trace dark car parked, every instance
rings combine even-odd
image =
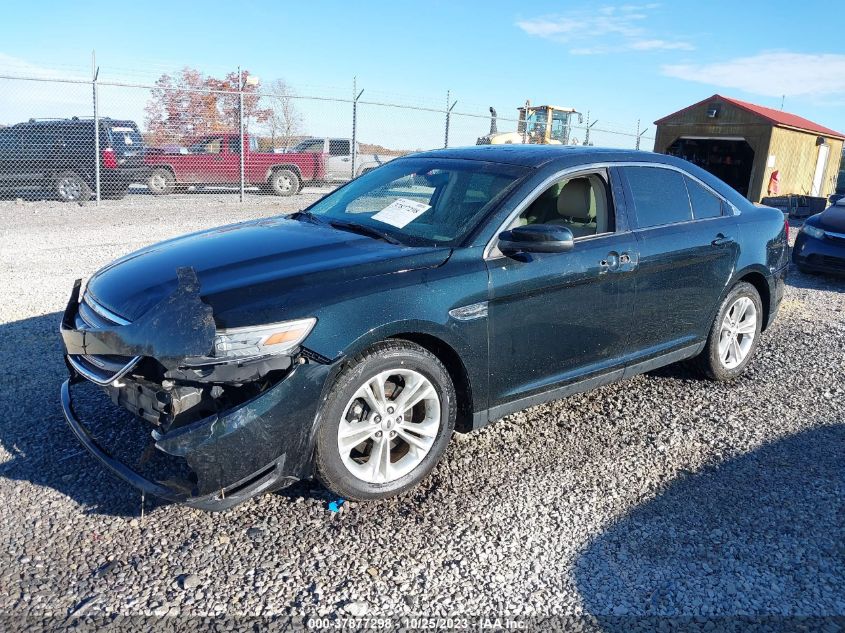
[[[75,117],[67,119],[32,120],[0,129],[0,190],[17,190],[34,187],[45,188],[52,191],[61,199],[67,201],[86,201],[96,192],[96,149],[94,131],[95,120]],[[102,197],[119,198],[125,196],[131,183],[144,181],[149,171],[144,164],[144,142],[134,121],[99,118],[99,143],[100,187]]]
[[[223,509],[254,495],[315,474],[334,493],[352,499],[373,499],[401,493],[418,483],[439,461],[454,430],[472,430],[518,410],[689,358],[711,379],[728,380],[742,374],[781,300],[788,259],[786,224],[779,210],[755,206],[710,174],[680,159],[651,153],[564,147],[501,145],[427,152],[397,159],[355,180],[297,214],[233,225],[174,239],[133,253],[95,273],[84,290],[75,285],[61,327],[71,377],[61,390],[65,416],[76,435],[100,461],[141,490],[200,508]],[[147,478],[110,455],[75,412],[73,391],[90,382],[103,386],[113,401],[131,411],[154,447],[146,450],[188,471],[180,481]]]
[[[845,199],[841,199],[821,213],[812,216],[806,219],[795,240],[792,257],[795,264],[803,272],[816,272],[837,274],[841,275],[845,274]]]

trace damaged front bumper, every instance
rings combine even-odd
[[[200,302],[195,275],[182,271],[178,290],[134,324],[106,323],[94,327],[78,315],[87,308],[79,299],[79,284],[75,288],[61,325],[70,377],[62,386],[61,401],[65,419],[84,447],[112,472],[143,492],[205,510],[225,510],[257,494],[279,488],[312,474],[312,450],[319,404],[333,364],[303,350],[269,364],[235,364],[194,370],[180,365],[179,359],[207,354],[213,332],[210,307]],[[74,390],[89,381],[107,392],[115,404],[137,416],[133,419],[146,426],[147,451],[184,466],[179,477],[158,477],[141,474],[138,467],[116,458],[90,430],[74,407]],[[173,321],[178,314],[177,325],[165,326],[166,319]]]

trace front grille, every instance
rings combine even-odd
[[[122,377],[136,365],[140,358],[115,355],[70,355],[69,359],[76,370],[86,378],[98,384],[107,384]],[[129,322],[112,313],[100,305],[86,293],[80,302],[75,321],[76,328],[99,329],[129,324]]]

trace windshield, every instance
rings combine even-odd
[[[503,200],[512,187],[529,170],[524,167],[458,159],[408,158],[393,161],[362,176],[324,198],[308,209],[309,213],[326,222],[353,223],[373,229],[405,244],[455,245],[473,230],[485,215]]]

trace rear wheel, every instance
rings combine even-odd
[[[84,202],[90,199],[92,193],[90,188],[83,178],[73,171],[66,171],[61,173],[56,177],[55,186],[56,193],[61,200],[68,202]]]
[[[268,184],[273,193],[280,196],[288,196],[296,194],[300,190],[301,182],[297,175],[293,171],[286,169],[276,169],[269,177]]]
[[[759,342],[763,315],[762,304],[759,294],[754,286],[745,282],[740,282],[732,288],[722,303],[712,326],[704,349],[696,360],[699,368],[706,377],[718,381],[732,380],[744,372]]]
[[[161,168],[155,168],[150,174],[147,180],[147,185],[151,194],[156,195],[168,195],[174,192],[176,185],[174,174],[169,169]]]
[[[321,424],[317,437],[315,462],[317,476],[327,488],[343,498],[358,500],[385,498],[399,494],[418,484],[432,470],[443,454],[454,429],[456,406],[454,387],[446,369],[436,357],[425,349],[406,341],[381,343],[354,360],[339,376],[321,411]]]

